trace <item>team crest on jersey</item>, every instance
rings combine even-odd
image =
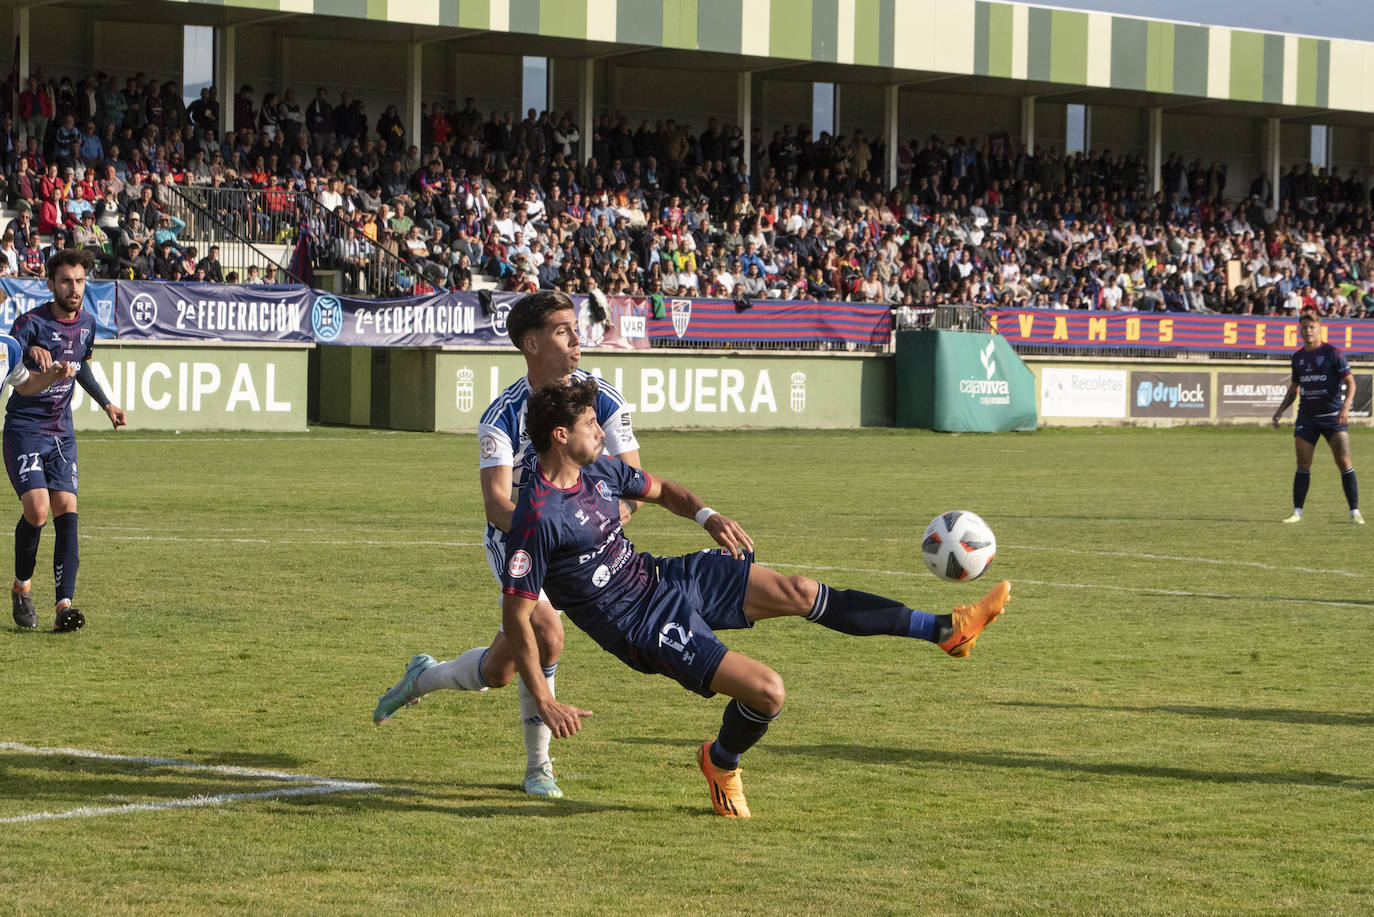
[[[529,573],[532,565],[531,557],[525,550],[519,550],[511,556],[508,566],[508,572],[512,578],[522,578]]]
[[[616,499],[606,482],[604,481],[597,481],[596,488],[597,493],[606,501],[612,501]]]
[[[80,332],[80,345],[84,348],[90,335],[90,329],[82,328]]]

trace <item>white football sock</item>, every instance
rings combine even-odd
[[[418,697],[440,689],[478,691],[485,691],[489,689],[482,679],[480,667],[488,647],[478,647],[465,652],[455,659],[438,663],[428,668],[417,677],[414,686],[414,696]]]
[[[536,705],[523,680],[517,676],[523,734],[527,757],[527,772],[550,762],[549,749],[552,733],[539,716]],[[543,667],[549,691],[553,695],[555,688],[555,674],[557,663]]]

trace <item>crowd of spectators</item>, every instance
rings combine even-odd
[[[362,99],[318,89],[308,101],[242,86],[223,110],[214,87],[187,107],[176,84],[130,76],[121,90],[107,73],[51,81],[39,70],[4,115],[3,194],[20,215],[0,238],[0,274],[36,275],[50,249],[70,245],[95,249],[107,276],[228,280],[214,252],[199,253],[185,240],[175,187],[193,188],[209,210],[249,238],[281,238],[281,227],[310,226],[319,264],[342,271],[348,293],[396,293],[396,285],[377,286],[378,262],[406,264],[425,285],[466,289],[482,274],[509,291],[548,288],[642,297],[733,297],[740,309],[767,298],[882,302],[908,320],[925,306],[965,303],[1082,309],[1290,314],[1309,308],[1330,316],[1374,316],[1374,240],[1370,191],[1360,176],[1296,165],[1278,179],[1278,207],[1271,206],[1271,176],[1260,175],[1238,192],[1224,165],[1170,155],[1162,166],[1162,190],[1154,193],[1143,154],[1102,151],[1061,155],[1052,147],[1022,150],[1007,136],[914,139],[898,146],[898,186],[883,183],[884,144],[858,130],[834,137],[801,124],[753,134],[748,162],[741,128],[709,119],[703,130],[671,119],[633,124],[623,116],[602,113],[584,138],[571,114],[479,110],[474,99],[424,107],[418,134],[390,106],[373,122]]]

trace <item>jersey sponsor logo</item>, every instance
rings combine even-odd
[[[488,459],[495,455],[497,447],[495,439],[490,435],[483,435],[480,439],[480,454],[483,459]]]
[[[610,581],[610,571],[604,564],[598,566],[594,572],[592,578],[593,585],[598,588],[602,588]]]
[[[614,501],[616,498],[607,484],[604,480],[596,482],[596,491],[601,498],[607,501]]]
[[[522,549],[517,551],[511,557],[508,566],[508,571],[511,577],[517,579],[522,578],[529,573],[532,565],[532,561],[530,555]]]
[[[588,515],[583,509],[580,508],[575,511],[574,516],[577,520],[579,524],[585,526],[590,521],[590,517]]]

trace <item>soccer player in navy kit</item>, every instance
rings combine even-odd
[[[520,298],[506,317],[509,336],[525,357],[527,374],[500,394],[483,414],[478,429],[481,480],[487,524],[484,544],[492,573],[500,584],[506,556],[506,540],[517,493],[531,477],[535,458],[525,426],[526,403],[531,391],[546,383],[585,379],[588,374],[577,367],[580,357],[577,316],[571,298],[560,292],[542,291]],[[413,656],[400,681],[381,697],[373,712],[374,723],[381,724],[424,695],[441,689],[479,691],[506,686],[517,674],[505,633],[499,632],[489,646],[474,648],[441,663],[426,653]],[[551,733],[540,718],[525,679],[521,677],[518,690],[527,763],[521,790],[531,795],[554,798],[564,796],[554,777],[549,750]],[[604,384],[597,389],[596,417],[606,430],[605,447],[609,453],[632,465],[639,465],[639,448],[626,401],[613,387]],[[541,596],[534,617],[542,665],[540,677],[552,694],[564,636],[558,610]],[[639,504],[625,500],[620,511],[625,521]]]
[[[3,437],[4,464],[24,510],[15,529],[15,575],[12,591],[13,619],[23,627],[36,627],[36,613],[29,590],[42,530],[51,511],[54,523],[55,631],[78,630],[86,621],[81,612],[72,606],[79,563],[77,517],[77,453],[70,405],[73,392],[72,379],[62,378],[38,394],[27,394],[17,387],[7,403]],[[125,412],[108,400],[89,367],[96,331],[95,317],[81,310],[86,278],[94,263],[90,252],[66,249],[50,258],[46,265],[47,283],[53,299],[18,317],[10,331],[31,368],[44,375],[62,362],[75,369],[74,378],[103,409],[116,429],[126,423]]]
[[[526,425],[539,461],[512,514],[503,579],[503,626],[521,677],[529,679],[540,716],[558,738],[574,735],[589,712],[557,701],[539,678],[539,655],[531,622],[540,591],[601,646],[639,672],[664,674],[701,695],[729,694],[718,737],[701,745],[696,755],[717,813],[727,817],[750,817],[740,778],[739,757],[761,738],[784,704],[784,687],[780,675],[764,664],[726,648],[713,630],[746,628],[765,618],[796,615],[846,634],[904,636],[934,642],[953,656],[968,656],[982,630],[1003,612],[1011,585],[1002,581],[976,604],[956,607],[951,615],[930,615],[878,595],[832,588],[802,576],[784,576],[753,562],[753,541],[736,522],[712,510],[686,488],[601,453],[604,435],[595,415],[596,380],[590,379],[542,387],[529,397]],[[699,523],[722,548],[668,559],[638,553],[624,535],[617,504],[622,497],[651,502]]]
[[[1294,432],[1297,468],[1293,479],[1293,513],[1282,521],[1290,524],[1301,522],[1310,481],[1310,470],[1318,437],[1326,437],[1341,475],[1341,480],[1353,524],[1365,524],[1359,506],[1357,481],[1350,454],[1348,428],[1349,413],[1354,399],[1354,379],[1346,358],[1336,347],[1321,341],[1321,322],[1315,312],[1305,312],[1300,319],[1300,331],[1304,347],[1292,355],[1292,373],[1288,391],[1272,418],[1273,427],[1278,427],[1282,415],[1293,402],[1300,397]]]

